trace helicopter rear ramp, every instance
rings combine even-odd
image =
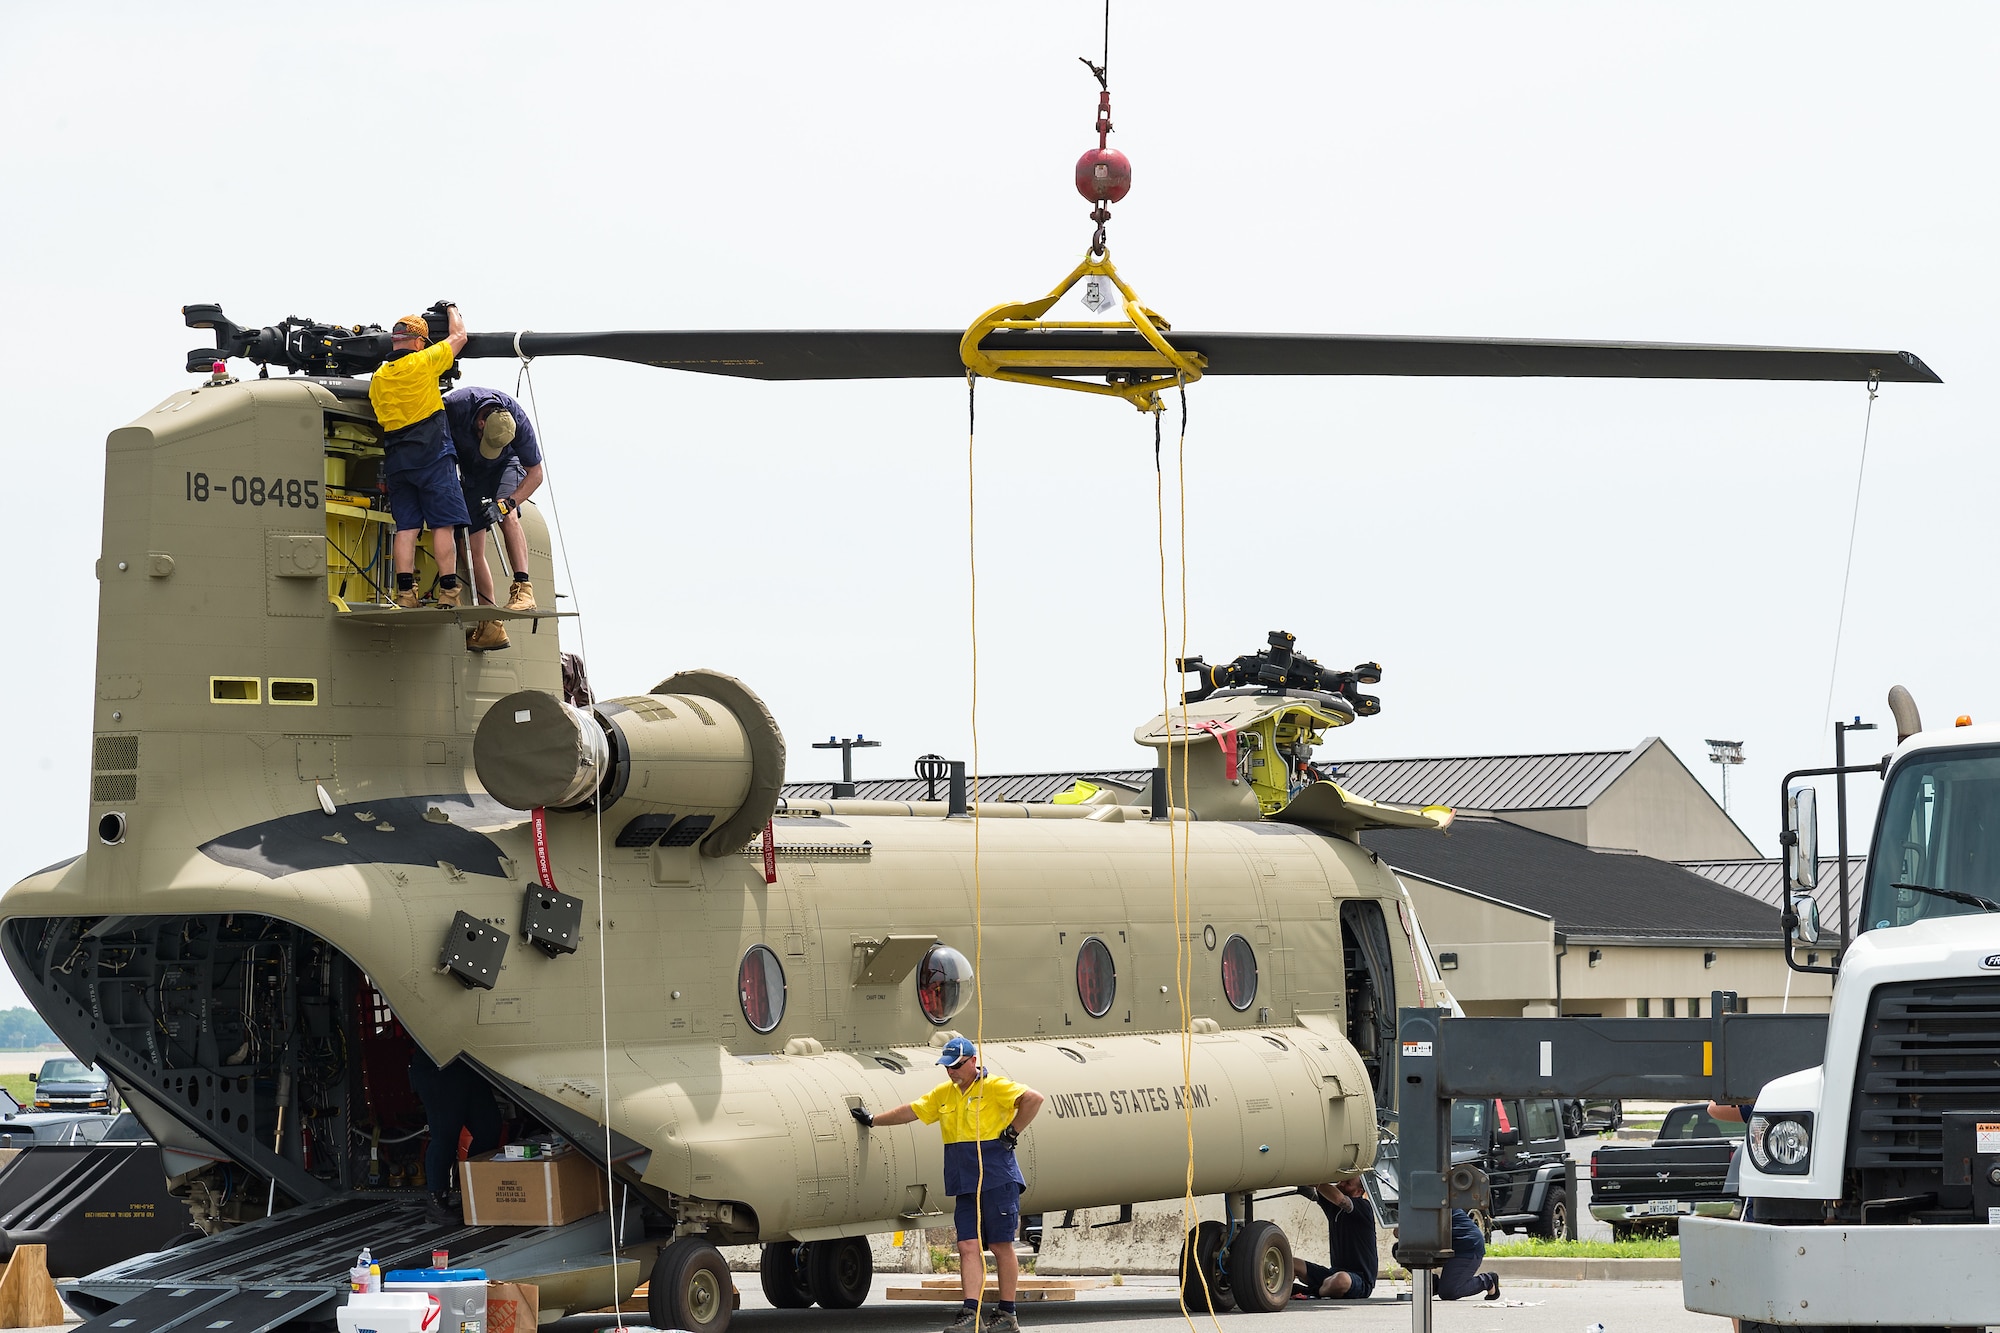
[[[364,1246],[384,1270],[429,1267],[433,1250],[448,1250],[454,1267],[484,1268],[493,1281],[530,1281],[541,1287],[543,1312],[600,1308],[626,1296],[638,1282],[642,1259],[652,1257],[642,1242],[636,1255],[621,1250],[614,1280],[609,1219],[602,1213],[559,1227],[483,1227],[439,1220],[428,1213],[420,1196],[355,1193],[315,1202],[190,1243],[133,1258],[58,1286],[66,1302],[90,1317],[83,1327],[93,1333],[162,1333],[175,1328],[228,1328],[228,1333],[260,1333],[290,1319],[330,1324],[349,1289],[348,1271]]]

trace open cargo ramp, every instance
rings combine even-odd
[[[283,1307],[295,1307],[277,1318],[331,1323],[349,1288],[349,1271],[364,1246],[384,1270],[429,1267],[433,1249],[448,1249],[454,1267],[484,1268],[492,1281],[531,1281],[541,1287],[543,1312],[602,1308],[630,1293],[658,1242],[639,1241],[634,1254],[620,1240],[619,1273],[612,1272],[610,1216],[604,1212],[557,1227],[472,1226],[431,1216],[421,1195],[367,1193],[322,1200],[163,1251],[141,1255],[58,1286],[66,1302],[89,1317],[89,1333],[162,1333],[180,1327],[212,1333],[258,1333],[276,1325],[258,1322]]]

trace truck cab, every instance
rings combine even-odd
[[[2000,726],[1908,734],[1884,763],[1884,785],[1861,899],[1851,910],[1856,938],[1840,959],[1822,1065],[1768,1083],[1755,1101],[1738,1166],[1746,1220],[1688,1219],[1682,1225],[1684,1297],[1689,1310],[1739,1317],[1745,1326],[1987,1325],[1997,1309],[1989,1278],[2000,1255],[2000,1206]],[[1816,914],[1799,900],[1794,942],[1811,942]],[[1921,1283],[1883,1282],[1892,1273],[1924,1273]]]

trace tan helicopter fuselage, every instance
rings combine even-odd
[[[1413,919],[1393,874],[1353,840],[1260,820],[1150,820],[1145,810],[983,803],[976,819],[864,802],[794,803],[770,821],[775,882],[767,882],[761,828],[727,846],[621,846],[618,811],[550,810],[546,829],[553,886],[585,902],[576,951],[552,956],[520,938],[525,892],[538,878],[528,815],[485,797],[474,772],[474,735],[492,703],[523,691],[561,696],[556,618],[510,620],[510,650],[472,654],[452,613],[383,611],[366,575],[387,526],[373,502],[372,413],[351,384],[296,380],[213,383],[180,392],[108,438],[87,852],[17,883],[0,902],[0,945],[28,994],[77,1054],[105,1064],[164,1143],[248,1166],[296,1197],[356,1188],[382,1072],[362,1069],[374,996],[438,1062],[464,1055],[512,1099],[636,1182],[654,1205],[723,1239],[821,1238],[927,1222],[946,1209],[938,1130],[920,1125],[864,1131],[847,1110],[908,1102],[942,1080],[934,1052],[946,1030],[983,1038],[984,1064],[1048,1098],[1020,1148],[1030,1213],[1179,1196],[1191,1142],[1198,1194],[1323,1180],[1370,1164],[1394,1059],[1372,1015],[1357,1052],[1353,995],[1383,1014],[1438,994],[1420,972]],[[932,943],[977,960],[979,996],[937,1025],[920,1008],[915,969]],[[473,987],[439,965],[459,912],[509,937],[498,972]],[[741,701],[688,686],[614,701],[724,736]],[[781,1007],[765,1033],[750,1024],[738,968],[761,945],[782,969]],[[1108,949],[1116,984],[1097,1017],[1080,1001],[1077,958],[1090,939]],[[1235,936],[1254,954],[1254,992],[1240,1009],[1224,995],[1221,958]],[[555,604],[546,530],[533,504],[522,511],[543,608]],[[717,830],[745,801],[741,775],[709,794]],[[259,986],[329,1016],[271,1021]],[[296,1040],[316,1052],[299,1079],[285,1072]],[[337,950],[285,953],[294,937]]]

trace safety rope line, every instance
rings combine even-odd
[[[1192,874],[1192,821],[1191,772],[1193,745],[1184,679],[1181,683],[1180,721],[1181,725],[1180,802],[1173,801],[1173,766],[1168,766],[1168,811],[1171,857],[1176,854],[1172,826],[1178,808],[1183,825],[1178,840],[1178,864],[1173,875],[1176,948],[1176,986],[1179,1015],[1186,1162],[1182,1203],[1183,1235],[1187,1239],[1199,1224],[1194,1188],[1196,1157],[1191,1097],[1194,948]],[[1187,407],[1184,376],[1176,376],[1181,415],[1177,443],[1177,542],[1180,612],[1180,660],[1186,660],[1189,638],[1186,459]],[[1204,1304],[1217,1333],[1221,1333],[1212,1292],[1205,1273],[1202,1284]],[[1186,1284],[1184,1274],[1180,1296],[1184,1320],[1194,1327],[1185,1302]],[[1183,1269],[1194,1247],[1183,1244]],[[1162,585],[1164,622],[1164,537],[1162,533]],[[1169,715],[1168,730],[1170,741],[1173,733]]]
[[[1879,376],[1871,375],[1867,386],[1868,396],[1844,573],[1829,675],[1829,680],[1821,730],[1823,735],[1830,725],[1831,705],[1837,679],[1837,672],[1844,625],[1845,608],[1848,596],[1853,556],[1856,539],[1870,433],[1872,429],[1872,411],[1879,389]]]
[[[598,973],[600,1009],[601,1101],[608,1206],[618,1183],[613,1166],[613,1143],[609,1049],[608,965],[609,944],[606,926],[602,800],[593,800],[594,845],[596,852],[596,891],[599,964]],[[588,658],[582,602],[576,591],[580,585],[568,550],[559,510],[554,502],[553,472],[544,449],[542,487],[548,494],[551,523],[570,585],[578,639],[578,659],[588,680]],[[532,359],[520,350],[520,334],[516,334],[515,349],[521,357],[516,394],[525,383],[530,410],[539,436],[546,438],[545,419],[540,411],[530,365]],[[610,1235],[611,1277],[615,1287],[619,1280],[620,1260],[619,1222],[625,1211],[620,1207],[606,1207]],[[623,1298],[614,1302],[615,1326],[623,1330]]]
[[[972,857],[975,924],[974,987],[975,1009],[975,1085],[983,1075],[979,1062],[984,1058],[983,945],[983,890],[981,871],[980,763],[977,718],[978,690],[976,514],[976,375],[968,368],[968,430],[966,460],[967,496],[968,616],[970,659],[970,705]],[[975,1227],[977,1280],[975,1286],[975,1326],[982,1321],[986,1240],[984,1208],[975,1207]],[[983,1193],[985,1156],[982,1146],[978,1149],[975,1198]]]

